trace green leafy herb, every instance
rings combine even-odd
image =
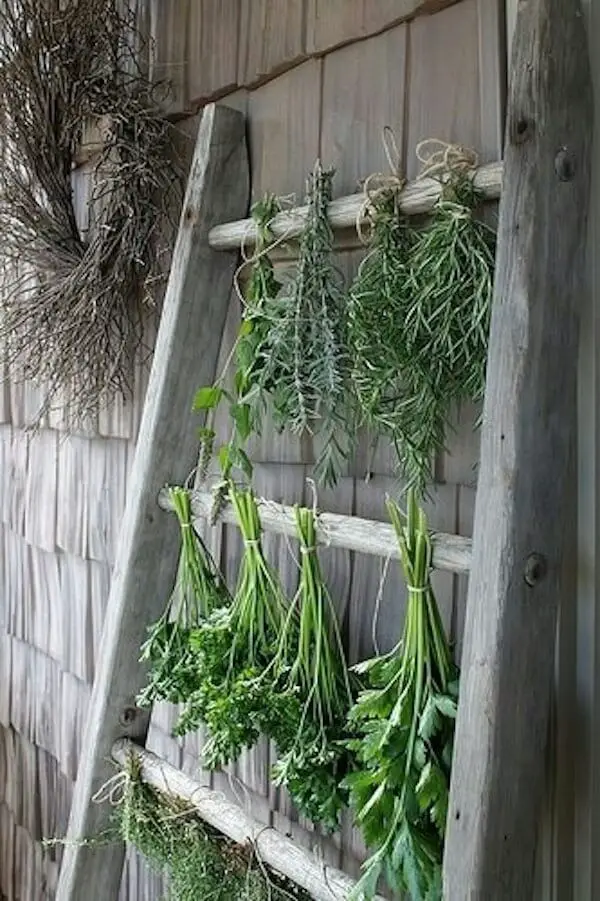
[[[348,720],[356,736],[347,743],[357,759],[355,770],[345,779],[355,820],[373,854],[363,865],[363,874],[351,897],[355,901],[367,901],[374,896],[379,878],[383,876],[394,892],[408,893],[412,901],[439,901],[441,897],[441,869],[457,698],[457,676],[430,581],[431,541],[424,512],[417,505],[414,492],[409,491],[406,517],[402,517],[396,503],[388,502],[388,511],[397,535],[408,592],[408,604],[402,640],[389,654],[362,663],[355,669],[368,680],[368,687],[360,694]]]
[[[300,241],[299,258],[294,278],[287,281],[279,295],[266,307],[270,312],[270,330],[259,351],[262,359],[262,386],[270,394],[276,424],[280,429],[288,428],[296,434],[318,432],[321,449],[315,468],[315,479],[328,485],[334,485],[354,444],[354,414],[349,381],[350,367],[347,346],[346,299],[339,274],[333,266],[333,234],[328,218],[328,208],[332,195],[333,170],[323,170],[318,161],[308,181],[308,210],[306,222]]]
[[[382,195],[374,205],[371,251],[359,270],[350,292],[350,331],[354,357],[354,378],[363,414],[376,433],[388,436],[396,448],[400,471],[420,495],[432,479],[435,455],[444,448],[446,430],[457,408],[466,400],[478,401],[483,395],[493,280],[495,233],[474,215],[482,200],[467,173],[452,171],[446,174],[441,195],[428,224],[419,232],[408,229],[397,210],[392,193]]]
[[[229,595],[225,584],[210,554],[192,524],[189,491],[179,487],[173,487],[168,492],[180,525],[182,545],[178,576],[175,589],[160,619],[149,627],[149,634],[141,650],[141,660],[149,664],[148,683],[138,697],[138,705],[147,706],[160,699],[176,703],[183,701],[195,683],[195,660],[190,647],[190,636],[195,628],[216,608],[229,603]]]
[[[216,434],[213,427],[217,408],[224,399],[228,402],[231,425],[231,434],[228,442],[219,449],[219,460],[223,477],[221,493],[228,491],[228,481],[234,469],[239,469],[250,479],[252,472],[252,465],[244,448],[251,435],[260,433],[266,399],[261,383],[261,375],[264,363],[259,351],[270,328],[269,321],[265,313],[267,304],[277,296],[281,286],[277,280],[268,249],[273,240],[270,227],[273,218],[280,210],[279,200],[273,195],[267,195],[252,206],[251,214],[256,230],[256,240],[254,252],[249,262],[250,274],[245,294],[241,325],[233,351],[217,385],[199,388],[194,401],[194,410],[208,412],[208,426],[200,430],[201,447],[199,472],[205,476],[213,451]],[[226,390],[222,384],[229,371],[230,361],[235,365],[232,391]]]
[[[308,896],[298,887],[273,872],[259,860],[253,847],[237,845],[199,819],[194,810],[176,798],[157,791],[143,782],[136,765],[133,761],[128,768],[124,796],[117,810],[122,839],[136,847],[158,873],[166,873],[168,884],[167,901],[196,901],[202,899],[215,901],[308,901]]]
[[[265,559],[261,545],[261,527],[255,498],[250,490],[237,490],[232,484],[230,494],[245,545],[245,549],[233,601],[229,606],[215,610],[199,624],[190,637],[190,644],[195,656],[196,688],[188,696],[176,729],[178,735],[193,730],[203,722],[210,734],[204,749],[205,764],[211,768],[223,765],[237,758],[244,747],[252,747],[263,729],[265,718],[283,716],[285,703],[274,690],[272,679],[264,678],[275,657],[284,623],[289,622],[288,606],[277,576]]]
[[[315,513],[309,509],[295,507],[295,515],[301,553],[300,582],[281,635],[274,673],[282,698],[289,698],[288,716],[273,721],[267,727],[280,755],[274,769],[275,783],[285,785],[301,813],[328,829],[335,829],[339,824],[339,814],[346,801],[345,793],[340,790],[340,781],[347,767],[347,752],[342,740],[347,737],[346,718],[354,700],[335,611],[320,569],[316,548]]]

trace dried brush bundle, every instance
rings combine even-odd
[[[35,379],[44,387],[43,415],[65,389],[70,395],[76,420],[95,414],[101,405],[116,394],[128,396],[133,359],[142,342],[145,309],[155,302],[154,289],[160,273],[161,227],[169,222],[180,193],[182,167],[173,160],[172,127],[160,113],[154,88],[141,68],[147,51],[133,16],[119,0],[71,0],[62,4],[40,0],[11,0],[0,4],[0,115],[2,124],[3,158],[0,170],[0,227],[3,237],[5,279],[0,314],[0,343],[6,351],[9,366],[27,379]],[[92,126],[101,131],[90,177],[90,225],[80,232],[73,198],[72,169],[86,129]]]

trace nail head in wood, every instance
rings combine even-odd
[[[527,559],[525,567],[525,582],[531,587],[533,587],[541,581],[545,576],[547,572],[547,563],[545,558],[543,555],[536,553],[532,553]]]
[[[574,177],[576,173],[576,164],[574,155],[567,150],[567,148],[563,147],[557,152],[555,160],[555,171],[559,179],[560,180],[566,182],[571,181]]]
[[[119,719],[120,724],[124,727],[130,726],[136,721],[138,714],[138,709],[132,706],[128,706],[123,709]]]

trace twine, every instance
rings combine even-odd
[[[415,153],[422,169],[416,179],[434,178],[440,180],[453,174],[466,174],[476,169],[479,165],[479,156],[474,150],[461,145],[434,138],[429,138],[418,143]]]
[[[394,131],[390,126],[385,126],[382,132],[382,142],[384,153],[390,169],[390,173],[373,173],[364,180],[363,187],[364,200],[357,214],[356,223],[356,230],[361,243],[369,244],[373,225],[373,215],[377,201],[392,192],[396,198],[406,186],[406,179],[402,171],[401,155]],[[365,234],[364,227],[365,223],[369,223],[369,234]]]
[[[99,804],[107,802],[113,807],[117,807],[123,802],[125,795],[125,791],[130,781],[130,776],[124,768],[105,781],[98,791],[92,797],[92,802]]]

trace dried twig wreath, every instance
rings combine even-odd
[[[0,3],[0,107],[3,159],[0,169],[0,223],[5,287],[0,305],[0,344],[5,347],[10,369],[43,385],[44,406],[40,418],[66,389],[77,421],[95,413],[114,394],[128,395],[134,357],[142,342],[145,307],[155,302],[155,282],[161,278],[160,253],[166,246],[165,225],[171,221],[180,192],[182,168],[173,156],[173,128],[159,110],[155,89],[144,72],[148,49],[125,2],[114,0],[10,0]],[[83,230],[77,220],[72,187],[73,162],[90,122],[101,132],[90,175],[89,222]]]

